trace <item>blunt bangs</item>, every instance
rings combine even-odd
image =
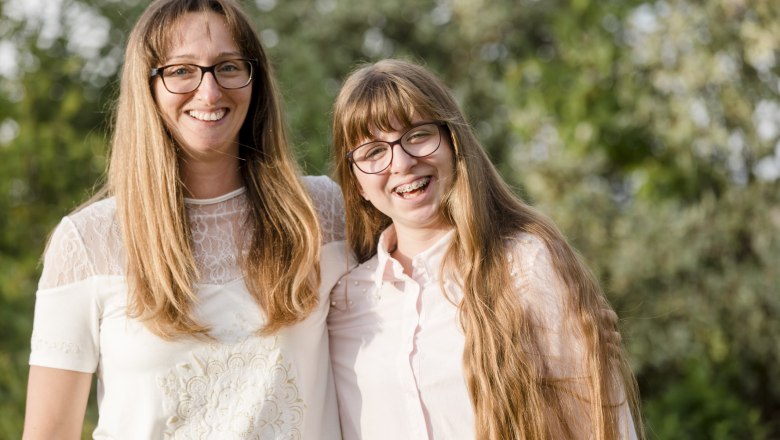
[[[345,104],[339,117],[342,124],[345,151],[362,142],[372,137],[371,129],[377,129],[383,131],[396,131],[412,124],[414,119],[421,116],[426,117],[432,114],[430,109],[434,108],[429,98],[424,95],[413,85],[407,83],[405,79],[381,69],[368,68],[351,79],[352,84],[356,85],[343,101]]]

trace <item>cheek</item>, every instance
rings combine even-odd
[[[361,196],[366,200],[370,200],[370,194],[376,184],[372,181],[371,176],[363,175],[359,177],[356,175],[353,181],[356,189]]]
[[[445,157],[440,166],[440,168],[442,171],[443,175],[445,175],[450,182],[454,181],[454,177],[456,172],[457,163],[454,155],[450,154],[446,157]]]
[[[368,198],[364,190],[362,185],[359,180],[355,179],[354,184],[355,188],[360,196],[367,200],[368,200]]]
[[[182,104],[183,100],[177,95],[170,94],[165,90],[160,91],[158,87],[153,88],[153,98],[156,105],[156,109],[161,119],[166,130],[177,139],[177,142],[181,142],[181,138],[182,134],[180,130],[178,114]]]
[[[239,104],[244,110],[248,109],[251,99],[251,95],[252,94],[247,91],[243,91],[245,92],[241,94],[238,99]]]
[[[239,106],[245,114],[248,114],[248,110],[251,104],[252,98],[252,91],[251,85],[243,89],[239,89],[238,91],[242,92],[238,97]]]
[[[455,179],[456,171],[454,162],[449,165],[449,171],[448,175],[449,177],[450,183],[454,183]]]
[[[158,110],[166,121],[171,122],[175,113],[175,109],[177,106],[177,101],[176,97],[166,92],[159,93],[159,92],[154,94],[156,95],[155,100]]]
[[[166,101],[169,97],[170,93],[165,89],[160,79],[156,78],[151,88],[152,95],[153,99],[157,105],[158,109],[163,109]]]

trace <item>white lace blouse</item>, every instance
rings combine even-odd
[[[53,234],[45,256],[44,268],[37,292],[30,364],[97,374],[99,421],[93,436],[97,439],[185,438],[190,439],[330,439],[341,438],[325,326],[330,289],[347,268],[344,235],[343,204],[338,186],[326,176],[304,178],[317,208],[323,235],[320,305],[306,320],[266,338],[253,334],[263,323],[263,313],[248,293],[238,263],[237,237],[248,205],[244,188],[214,199],[186,201],[193,238],[193,248],[201,279],[196,288],[198,299],[196,310],[198,320],[212,327],[213,341],[203,341],[190,338],[165,341],[150,333],[143,324],[126,316],[126,289],[122,245],[113,199],[102,200],[64,218]]]

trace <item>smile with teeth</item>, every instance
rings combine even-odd
[[[408,184],[401,185],[395,188],[395,192],[404,198],[408,198],[412,197],[414,192],[420,189],[425,188],[429,183],[432,177],[424,177],[420,179],[415,181]]]
[[[193,118],[204,121],[209,121],[211,122],[221,120],[224,116],[227,110],[223,109],[221,109],[214,111],[205,111],[191,110],[187,113]]]

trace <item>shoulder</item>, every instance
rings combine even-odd
[[[340,187],[329,176],[321,175],[319,176],[303,176],[302,180],[312,197],[323,195],[332,197],[341,194]]]
[[[340,187],[329,176],[303,176],[303,182],[309,193],[318,216],[323,237],[323,243],[327,243],[345,239],[344,203]]]
[[[509,248],[519,248],[529,250],[541,251],[546,248],[544,241],[538,236],[528,232],[517,232],[517,233],[509,237],[504,240],[505,245]]]
[[[95,237],[97,235],[104,239],[107,232],[116,219],[116,206],[114,198],[110,198],[97,201],[76,210],[63,218],[55,229],[49,243],[62,240],[75,241],[81,241]]]
[[[107,275],[119,273],[121,255],[120,248],[120,233],[116,218],[116,206],[113,197],[94,202],[64,217],[57,226],[50,237],[44,257],[44,268],[39,284],[39,288],[54,287],[82,280],[93,275]]]
[[[321,219],[324,216],[328,217],[333,215],[337,215],[343,217],[344,211],[344,207],[341,189],[329,176],[304,176],[302,180]]]
[[[572,288],[561,275],[562,269],[550,250],[548,244],[540,237],[527,233],[521,233],[507,241],[508,260],[510,268],[510,274],[520,301],[537,330],[544,351],[551,356],[546,362],[548,367],[555,371],[555,375],[571,376],[574,359],[582,359],[584,346],[581,321],[576,311],[576,300]],[[552,243],[555,247],[561,243]]]
[[[525,232],[520,232],[504,240],[504,244],[507,255],[507,260],[512,270],[517,271],[527,272],[540,266],[550,268],[551,270],[551,257],[549,249],[543,240],[539,237],[533,234]]]
[[[85,245],[88,249],[104,249],[113,245],[117,244],[120,237],[115,198],[111,197],[94,202],[71,214],[67,218],[79,233]]]
[[[66,217],[80,230],[99,228],[115,221],[116,215],[116,201],[114,197],[110,197],[96,201],[77,210]]]
[[[522,232],[505,240],[505,244],[510,275],[522,302],[531,310],[542,312],[541,316],[550,315],[560,317],[566,304],[569,291],[560,276],[548,246],[543,239],[535,235]]]

